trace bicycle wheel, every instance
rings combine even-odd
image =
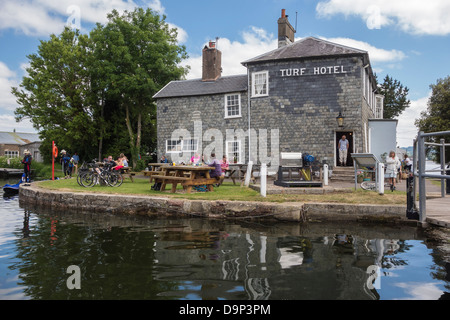
[[[92,187],[96,184],[97,180],[97,176],[95,172],[89,172],[82,174],[80,177],[80,182],[83,187]]]
[[[81,182],[81,177],[85,174],[89,172],[89,170],[87,169],[80,169],[77,175],[77,183],[81,186],[83,186]]]
[[[113,187],[118,187],[122,185],[123,181],[123,177],[120,173],[116,172],[108,172],[107,179],[109,185]]]
[[[375,182],[371,181],[363,181],[361,184],[361,188],[364,190],[374,190],[376,189],[376,185]]]

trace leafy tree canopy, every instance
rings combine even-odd
[[[387,74],[383,82],[379,87],[380,89],[380,93],[384,95],[383,116],[384,119],[393,119],[399,116],[404,110],[410,106],[410,101],[407,97],[409,90],[406,86],[404,87],[399,81],[394,79]]]
[[[11,88],[19,105],[15,112],[17,121],[28,117],[43,138],[42,155],[50,157],[51,140],[56,140],[59,148],[77,152],[88,159],[97,155],[104,156],[103,151],[120,150],[130,156],[134,167],[137,163],[143,144],[148,151],[154,149],[156,130],[156,107],[151,97],[170,81],[184,78],[188,69],[179,66],[180,62],[187,57],[185,47],[177,44],[177,29],[171,29],[163,18],[149,9],[138,8],[131,12],[126,11],[121,15],[115,10],[108,14],[108,21],[105,25],[97,24],[88,36],[66,27],[60,35],[51,35],[49,41],[41,41],[36,54],[32,54],[28,56],[30,66],[19,87]],[[128,145],[124,147],[123,136],[128,136]]]

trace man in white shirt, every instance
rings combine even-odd
[[[345,166],[347,161],[347,154],[349,146],[349,143],[344,134],[341,139],[340,138],[338,146],[339,152],[339,161],[341,166]]]

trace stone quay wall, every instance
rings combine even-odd
[[[168,197],[156,197],[132,195],[103,194],[59,191],[44,189],[33,183],[29,186],[21,186],[19,192],[20,202],[30,205],[49,207],[59,210],[70,209],[72,210],[110,214],[135,215],[154,217],[174,216],[183,217],[188,216],[218,219],[271,219],[279,221],[295,222],[318,221],[355,221],[397,223],[412,222],[406,218],[406,207],[401,205],[380,205],[313,203],[288,202],[284,203],[237,201],[215,201],[176,199]]]

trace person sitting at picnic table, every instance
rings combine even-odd
[[[168,163],[168,161],[164,155],[163,155],[160,160],[160,163]]]
[[[121,160],[123,167],[127,167],[129,166],[127,157],[122,153],[121,153],[119,157],[120,161]]]
[[[215,178],[218,180],[220,180],[222,176],[222,171],[220,161],[216,159],[215,154],[216,153],[211,153],[211,159],[207,166],[214,167],[214,169],[212,170],[210,170],[210,176],[211,178]],[[215,185],[218,187],[221,184],[219,183]]]
[[[112,167],[112,169],[117,171],[123,168],[124,168],[123,162],[121,157],[120,157],[115,161],[116,165]]]
[[[192,165],[196,165],[200,163],[201,158],[199,154],[197,153],[196,153],[191,157],[190,162]]]
[[[112,156],[108,156],[108,158],[103,162],[105,162],[105,166],[106,166],[111,169],[112,168],[113,168],[118,165],[117,164],[116,161],[114,161]]]
[[[220,161],[222,172],[222,176],[225,176],[225,171],[229,169],[229,163],[227,159],[226,155],[223,155],[223,157],[221,161]]]

